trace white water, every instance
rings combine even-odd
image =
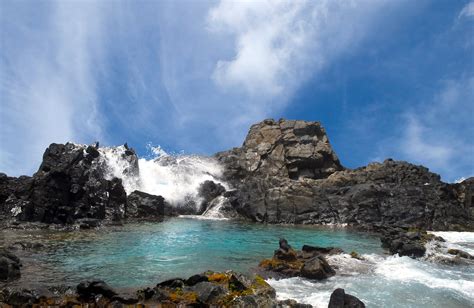
[[[347,293],[358,297],[369,307],[474,307],[474,265],[448,265],[435,262],[436,258],[414,259],[407,257],[375,255],[377,254],[361,255],[365,260],[352,259],[348,254],[328,257],[328,262],[336,268],[337,275],[319,283],[300,278],[280,279],[282,280],[269,279],[268,281],[276,290],[278,299],[292,298],[302,303],[310,304],[316,307],[327,307],[332,291],[337,288],[344,288]],[[446,246],[457,245],[466,252],[474,243],[474,232],[436,232],[436,234],[447,239]],[[444,248],[435,252],[445,257]],[[428,247],[429,253],[435,253],[432,247]],[[434,246],[434,242],[427,245]]]
[[[138,159],[139,171],[138,176],[124,174],[124,170],[129,167],[129,162],[124,159],[123,156],[126,150],[124,146],[100,148],[101,156],[108,168],[108,178],[117,177],[122,179],[125,190],[129,194],[135,190],[139,190],[150,194],[163,196],[168,202],[174,205],[180,205],[190,201],[200,203],[198,192],[199,187],[204,181],[209,180],[222,184],[226,189],[230,189],[228,185],[220,179],[223,169],[214,158],[195,155],[187,155],[181,154],[175,155],[171,155],[167,153],[159,147],[151,147],[150,149],[153,155],[151,159],[141,158]]]
[[[227,200],[226,197],[222,196],[218,196],[211,204],[207,210],[201,215],[203,216],[212,219],[212,218],[219,219],[227,219],[223,213],[222,214],[221,210]]]

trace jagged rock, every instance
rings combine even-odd
[[[298,251],[293,250],[285,239],[280,239],[280,248],[275,251],[272,259],[266,259],[260,262],[259,267],[264,270],[264,274],[269,277],[275,276],[276,278],[289,277],[294,277],[298,276],[307,278],[309,279],[322,280],[335,275],[334,269],[329,265],[324,257],[325,251],[335,253],[337,249],[332,247],[327,249],[317,247],[320,249],[308,249],[309,246],[305,245],[306,250]]]
[[[21,269],[21,263],[19,258],[15,255],[9,251],[4,249],[0,249],[0,282],[6,282],[13,281],[19,279],[21,276],[20,267]]]
[[[72,143],[58,144],[53,143],[46,150],[43,156],[43,160],[38,171],[31,177],[10,178],[4,175],[0,175],[0,199],[2,203],[0,207],[3,217],[23,221],[35,221],[47,223],[72,223],[81,219],[120,220],[124,218],[126,203],[126,194],[120,179],[114,178],[110,180],[106,179],[106,168],[98,150],[98,145],[90,146],[77,145]],[[131,161],[137,160],[136,154],[129,154]]]
[[[365,308],[365,304],[356,297],[345,293],[344,289],[339,288],[335,290],[332,292],[328,306],[328,308]]]
[[[434,240],[441,241],[445,241],[440,237],[435,236],[432,234],[430,234],[425,231],[418,231],[414,232],[401,228],[385,228],[380,230],[382,234],[381,238],[382,246],[383,248],[387,248],[391,254],[397,254],[400,256],[408,256],[414,258],[421,257],[425,255],[426,249],[425,244],[429,241]]]
[[[127,203],[126,218],[161,218],[167,215],[167,216],[172,215],[172,207],[169,205],[167,205],[163,197],[149,194],[144,192],[138,191],[133,191],[127,198]]]
[[[225,166],[224,179],[238,191],[234,207],[239,214],[254,221],[272,223],[317,224],[346,224],[372,229],[378,226],[399,226],[433,230],[474,230],[474,204],[473,200],[474,180],[469,179],[459,184],[446,184],[441,181],[439,175],[430,172],[427,168],[389,159],[381,163],[372,163],[367,166],[353,170],[344,169],[331,148],[324,130],[318,122],[278,120],[266,120],[252,126],[242,147],[215,154],[216,158]]]
[[[213,182],[209,180],[207,180],[200,184],[198,191],[198,196],[203,199],[197,212],[197,214],[201,214],[207,209],[210,207],[210,202],[219,196],[223,195],[224,194],[226,190],[222,184]]]

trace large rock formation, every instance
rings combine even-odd
[[[19,221],[33,221],[47,223],[71,223],[81,219],[120,220],[124,218],[127,201],[127,197],[121,179],[113,177],[109,179],[104,161],[98,149],[98,144],[91,146],[78,145],[70,143],[58,144],[53,143],[46,150],[39,170],[31,177],[12,178],[0,173],[0,211],[4,219],[13,218]],[[123,154],[130,164],[123,172],[135,172],[137,159],[135,152],[127,147]]]
[[[438,230],[474,230],[473,215],[473,179],[469,179],[460,184],[447,184],[441,181],[439,175],[430,172],[427,168],[400,161],[387,160],[382,163],[372,163],[367,166],[353,170],[344,169],[331,147],[324,130],[318,122],[275,120],[266,120],[251,127],[250,131],[242,147],[216,154],[217,159],[226,166],[224,179],[229,182],[238,190],[239,194],[236,210],[242,215],[256,221],[274,223],[319,224],[348,224],[370,228],[384,225],[410,227]]]

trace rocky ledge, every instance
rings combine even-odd
[[[103,281],[84,281],[75,288],[69,287],[62,287],[44,288],[33,290],[4,287],[0,292],[0,304],[13,306],[62,307],[82,306],[93,307],[120,307],[129,305],[171,307],[289,307],[311,307],[311,305],[302,305],[293,300],[278,301],[274,289],[259,275],[247,276],[235,272],[229,271],[227,272],[208,272],[192,276],[187,279],[173,279],[161,282],[152,288],[146,288],[122,293],[112,288]]]

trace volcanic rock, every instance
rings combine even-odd
[[[474,180],[470,178],[459,184],[447,184],[441,181],[439,175],[430,172],[427,168],[400,161],[386,160],[382,163],[372,163],[367,166],[352,170],[343,168],[331,147],[324,129],[319,122],[280,120],[267,120],[252,126],[242,147],[215,154],[216,158],[225,166],[224,179],[231,184],[238,192],[235,208],[239,214],[254,221],[271,223],[318,224],[347,224],[373,230],[379,226],[392,226],[413,227],[426,230],[474,230],[474,208],[473,204]]]
[[[171,206],[167,204],[162,196],[158,196],[139,191],[134,191],[127,197],[127,201],[126,218],[161,218],[166,215],[168,216],[173,214],[172,212],[173,210]]]
[[[332,292],[328,306],[328,308],[365,308],[365,304],[356,297],[345,293],[344,289],[339,288],[335,290]]]
[[[322,280],[335,275],[334,269],[329,265],[321,251],[325,249],[318,249],[302,251],[294,251],[285,239],[280,239],[280,248],[275,251],[272,259],[266,259],[260,262],[259,267],[263,270],[265,275],[269,277],[284,278],[301,276],[309,279]],[[326,251],[334,251],[334,247],[330,249]],[[304,245],[306,248],[311,246]]]

